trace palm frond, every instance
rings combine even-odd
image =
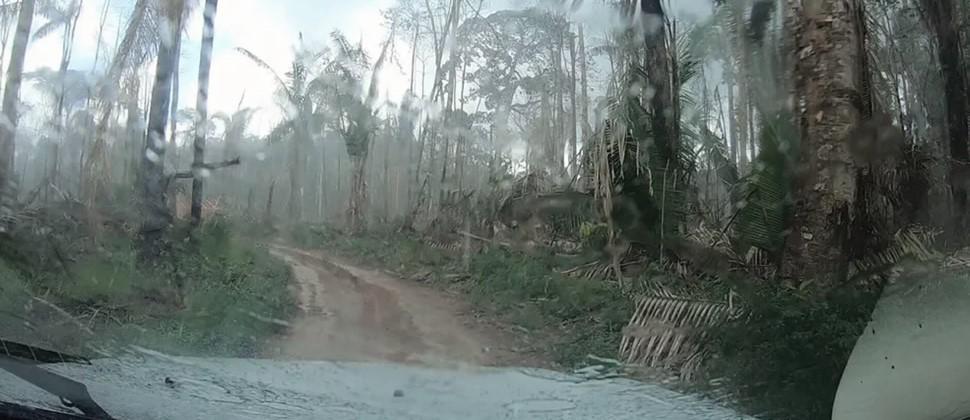
[[[270,132],[266,137],[266,142],[272,144],[284,141],[292,134],[295,128],[294,126],[294,122],[289,120],[285,120],[276,125]]]
[[[293,100],[294,94],[280,75],[266,62],[248,49],[241,47],[237,47],[236,50],[252,61],[258,66],[270,73],[273,77],[279,89],[285,93],[288,99]]]
[[[50,35],[62,26],[63,22],[52,20],[46,22],[38,28],[36,30],[31,38],[31,42],[39,41]]]
[[[853,262],[854,274],[869,273],[876,273],[891,268],[906,258],[911,258],[923,262],[940,260],[943,256],[931,247],[940,232],[918,225],[914,225],[901,230],[895,234],[889,246],[879,252],[873,253]]]
[[[719,178],[727,187],[732,188],[739,182],[739,173],[735,162],[729,157],[725,141],[719,137],[708,128],[702,124],[699,135],[701,153],[706,157],[709,163],[714,169]]]
[[[793,144],[796,140],[788,113],[780,113],[773,118],[766,120],[761,131],[760,144],[761,148],[750,173],[742,179],[738,189],[733,192],[733,199],[736,210],[736,224],[735,231],[744,253],[747,247],[752,246],[773,252],[779,250],[783,244],[785,232],[791,207],[792,182],[791,171],[794,151],[798,148]]]
[[[690,380],[700,367],[707,353],[702,345],[707,331],[739,315],[740,311],[726,303],[682,298],[668,291],[659,295],[642,297],[637,300],[636,308],[628,324],[624,329],[619,351],[620,357],[628,363],[637,364],[677,371],[683,380]]]

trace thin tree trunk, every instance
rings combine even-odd
[[[173,167],[178,167],[176,142],[177,126],[177,113],[179,104],[180,82],[180,72],[183,16],[179,16],[174,35],[175,39],[174,46],[174,68],[172,80],[172,95],[170,113],[169,119],[170,123],[169,142],[172,152],[172,157]]]
[[[757,149],[755,116],[753,100],[748,100],[747,115],[748,126],[747,127],[747,137],[749,140],[749,148],[752,161],[757,157]],[[749,91],[748,99],[752,97]]]
[[[3,97],[2,110],[6,122],[0,125],[0,210],[4,209],[6,205],[5,199],[17,197],[13,183],[15,164],[14,158],[15,152],[16,134],[19,117],[18,102],[28,41],[30,36],[35,4],[34,0],[22,0],[18,20],[17,29],[14,39]]]
[[[364,227],[367,198],[366,175],[365,170],[368,156],[364,155],[350,155],[352,167],[351,180],[351,188],[348,212],[352,231],[361,231]]]
[[[129,136],[126,142],[126,159],[124,163],[124,182],[129,185],[134,185],[134,178],[132,175],[137,172],[137,168],[140,162],[140,155],[144,146],[143,143],[145,134],[141,119],[141,112],[138,105],[138,100],[140,84],[133,74],[127,85],[127,115],[126,128]]]
[[[208,107],[209,85],[214,37],[214,23],[218,5],[218,0],[206,0],[205,8],[203,17],[204,21],[199,72],[198,91],[196,108],[199,115],[199,119],[195,132],[193,163],[193,175],[191,205],[191,221],[193,226],[197,226],[201,223],[204,180],[208,172],[201,167],[205,162],[206,132],[206,122],[208,118]]]
[[[98,64],[101,52],[101,44],[103,39],[103,35],[105,24],[107,19],[108,11],[112,0],[105,0],[105,2],[101,14],[98,33],[95,50],[95,56],[93,61],[92,68],[91,72],[94,73],[97,69]]]
[[[582,137],[582,141],[585,147],[591,136],[592,128],[590,124],[589,111],[589,102],[588,79],[587,73],[588,71],[587,57],[585,43],[584,24],[578,24],[578,35],[579,39],[578,52],[579,57],[581,93],[579,115]]]
[[[162,238],[170,223],[172,216],[168,211],[166,194],[168,180],[164,172],[165,152],[165,133],[169,111],[175,56],[174,39],[161,39],[158,44],[158,55],[148,123],[148,133],[145,150],[142,160],[141,185],[142,212],[143,218],[140,233],[142,241],[141,256],[144,261],[150,261],[158,257],[162,251]],[[167,5],[167,10],[163,16],[171,22],[175,23],[182,11],[183,1],[175,1]]]
[[[5,15],[0,23],[0,73],[5,65],[4,61],[6,56],[7,49],[10,39],[11,25],[14,21],[12,14],[10,15]],[[12,6],[19,9],[20,5],[21,4],[17,3]]]
[[[384,222],[390,220],[391,185],[389,175],[389,163],[391,136],[384,136],[384,142],[385,146],[384,150],[383,169],[383,182],[385,191],[383,207],[384,213]]]
[[[169,154],[168,158],[173,168],[179,167],[178,150],[176,145],[177,123],[177,116],[180,88],[180,70],[183,16],[181,13],[180,15],[173,34],[175,38],[174,45],[174,67],[172,79],[172,85],[171,104],[169,112]],[[173,182],[168,185],[169,190],[168,192],[170,199],[168,203],[170,212],[175,218],[179,217],[178,210],[179,185]]]
[[[272,217],[273,199],[276,182],[275,178],[271,183],[268,193],[266,205],[265,207],[264,222],[267,226],[271,225],[273,219]]]
[[[576,37],[570,34],[569,50],[570,52],[570,63],[571,67],[569,84],[570,90],[570,102],[571,106],[570,111],[569,137],[570,141],[568,166],[575,174],[578,170],[575,164],[578,156],[577,121],[578,104],[577,103],[577,62]]]

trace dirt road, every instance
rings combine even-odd
[[[506,365],[515,363],[515,355],[506,336],[483,323],[473,321],[468,308],[452,297],[419,284],[393,278],[381,272],[354,267],[322,253],[302,250],[280,245],[271,245],[271,252],[289,263],[293,268],[298,287],[297,293],[301,313],[291,324],[289,333],[268,349],[270,356],[289,359],[344,361],[386,361],[446,367]]]

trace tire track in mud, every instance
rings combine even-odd
[[[351,361],[384,361],[445,367],[491,365],[509,359],[504,337],[471,327],[463,321],[466,308],[454,299],[426,287],[393,278],[383,273],[350,266],[324,254],[276,244],[269,246],[271,253],[284,260],[292,267],[297,284],[295,289],[301,313],[290,325],[288,333],[271,344],[267,350],[269,357],[309,360]]]

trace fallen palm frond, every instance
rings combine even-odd
[[[932,248],[932,244],[940,232],[916,225],[903,229],[896,233],[888,247],[880,252],[875,252],[853,262],[854,275],[865,273],[875,273],[892,267],[907,257],[923,262],[928,261],[939,260],[942,256]]]
[[[741,312],[727,303],[683,298],[666,292],[653,296],[646,296],[639,299],[630,322],[624,329],[619,351],[620,357],[627,363],[644,365],[678,372],[682,380],[690,380],[697,372],[706,357],[707,352],[701,344],[709,329],[738,316]]]

